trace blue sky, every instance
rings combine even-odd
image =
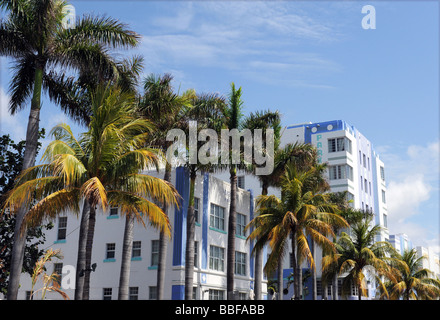
[[[144,74],[171,72],[175,78],[175,88],[182,91],[193,87],[198,92],[216,92],[228,94],[231,81],[242,87],[246,113],[263,109],[277,109],[282,113],[284,125],[342,119],[353,125],[371,141],[385,163],[388,185],[389,228],[391,233],[406,232],[414,244],[432,247],[439,251],[439,5],[436,1],[421,2],[417,1],[362,2],[358,1],[196,1],[72,1],[78,16],[89,13],[114,17],[126,23],[143,37],[138,49],[129,52],[143,55],[145,59]],[[9,76],[8,62],[2,57],[0,67],[1,129],[19,139],[25,136],[28,109],[13,117],[7,114],[6,107]],[[43,107],[41,125],[47,129],[67,118],[46,100]],[[365,4],[373,4],[376,10],[376,30],[364,30],[360,24],[364,15],[361,10]]]

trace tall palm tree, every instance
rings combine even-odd
[[[14,114],[24,108],[27,101],[31,100],[30,112],[26,135],[26,146],[23,164],[23,171],[33,166],[35,161],[38,137],[40,112],[42,105],[41,94],[43,89],[47,91],[50,97],[57,102],[66,102],[59,90],[64,85],[56,81],[64,78],[56,74],[56,68],[69,69],[76,71],[82,74],[97,75],[102,79],[114,74],[118,66],[108,53],[108,48],[125,47],[132,47],[137,45],[139,36],[126,28],[126,26],[111,18],[98,18],[89,16],[79,19],[74,29],[64,29],[61,22],[66,14],[62,12],[68,2],[55,0],[0,0],[0,8],[8,11],[7,19],[0,21],[0,55],[12,58],[14,62],[14,74],[11,81],[10,88],[11,93],[10,112]],[[24,252],[25,232],[19,232],[22,226],[23,217],[26,213],[23,207],[18,213],[14,241],[7,299],[15,300],[17,296]],[[87,116],[87,112],[76,104],[62,104],[62,109],[75,120],[82,122]]]
[[[194,259],[194,247],[195,225],[194,205],[195,199],[194,195],[195,189],[195,183],[198,172],[207,172],[215,170],[215,164],[201,162],[198,158],[196,163],[191,163],[188,161],[186,166],[189,171],[190,183],[187,217],[187,231],[185,257],[185,300],[192,300],[193,291]],[[222,127],[225,104],[225,99],[217,94],[204,94],[194,95],[191,99],[191,106],[187,111],[186,115],[187,121],[197,121],[198,130],[211,129],[218,133]],[[198,151],[203,142],[198,142]]]
[[[268,110],[265,112],[261,112],[251,113],[244,121],[244,127],[252,130],[259,129],[263,129],[263,139],[265,140],[266,136],[265,131],[271,128],[274,132],[274,152],[278,151],[280,143],[281,119],[278,111],[274,112]],[[262,298],[263,261],[263,250],[258,247],[255,251],[255,266],[254,286],[255,300],[261,300]],[[268,189],[273,177],[273,171],[272,174],[264,175],[257,175],[262,187],[261,195],[268,195]],[[254,170],[251,170],[255,173],[256,164],[253,165]],[[263,147],[266,147],[266,141],[263,141]]]
[[[410,250],[405,250],[402,254],[396,253],[393,259],[389,262],[392,267],[392,271],[388,279],[388,283],[381,287],[382,296],[394,300],[400,299],[402,298],[406,300],[438,299],[440,296],[440,281],[437,279],[430,276],[431,270],[422,267],[424,256],[418,257],[416,249],[412,249]]]
[[[145,146],[149,139],[148,134],[152,129],[152,124],[148,121],[138,118],[133,111],[135,100],[133,96],[116,88],[100,87],[92,97],[92,116],[88,131],[82,134],[79,140],[75,138],[68,125],[62,124],[55,127],[51,132],[55,139],[48,146],[43,156],[44,164],[29,168],[23,172],[17,180],[16,187],[7,195],[6,206],[13,212],[22,205],[32,206],[24,218],[24,223],[32,225],[40,224],[43,219],[54,219],[60,212],[68,210],[78,213],[80,199],[88,204],[89,216],[95,215],[98,205],[104,212],[109,206],[119,206],[121,212],[130,218],[134,217],[140,221],[147,219],[154,226],[169,235],[170,229],[168,218],[154,202],[161,203],[177,204],[177,192],[171,184],[163,180],[140,172],[143,169],[157,166],[160,158],[157,151]],[[92,240],[84,247],[87,253],[82,255],[82,259],[92,250],[93,238],[86,238],[83,233],[83,240]],[[94,226],[89,220],[88,231],[94,231]],[[84,291],[87,291],[88,283],[84,283]],[[34,198],[38,203],[32,205]],[[124,294],[122,288],[121,299]]]
[[[342,296],[348,296],[351,292],[352,285],[356,287],[358,291],[358,299],[361,300],[362,296],[366,296],[367,283],[366,276],[366,270],[384,275],[389,274],[390,269],[386,262],[387,256],[393,254],[394,250],[387,241],[375,242],[375,238],[382,228],[379,225],[371,226],[372,216],[368,216],[350,226],[350,234],[343,232],[336,243],[337,252],[333,255],[328,255],[323,258],[322,267],[324,272],[328,269],[335,268],[342,277]]]
[[[279,260],[287,253],[289,236],[291,235],[292,254],[291,261],[293,267],[295,299],[299,299],[301,292],[301,278],[300,265],[305,258],[314,269],[314,261],[307,238],[311,238],[318,244],[324,247],[333,248],[333,244],[327,237],[333,235],[332,225],[347,226],[345,220],[335,213],[335,207],[328,202],[328,195],[314,192],[308,189],[311,181],[316,181],[316,168],[313,167],[304,172],[298,171],[294,164],[290,164],[285,168],[285,173],[281,178],[281,199],[273,195],[266,196],[262,195],[257,198],[257,206],[259,215],[250,222],[249,227],[254,227],[254,231],[250,234],[249,239],[257,239],[256,248],[269,243],[271,251],[265,267],[266,271],[275,270]]]
[[[151,121],[156,125],[156,129],[152,136],[152,142],[155,147],[160,148],[164,154],[172,142],[166,140],[166,136],[168,131],[175,128],[185,128],[185,115],[190,104],[191,93],[181,95],[175,93],[172,85],[173,77],[170,73],[162,76],[151,74],[144,79],[144,93],[141,98],[139,104],[139,111],[141,116]],[[169,238],[165,233],[161,232],[159,238],[159,253],[157,273],[157,299],[160,300],[164,299],[164,289],[167,247]],[[171,182],[171,164],[167,162],[165,163],[164,181]],[[165,203],[162,208],[163,212],[167,213],[168,205]]]
[[[232,161],[229,161],[230,187],[230,203],[228,221],[227,259],[226,277],[227,299],[232,300],[234,288],[235,248],[236,220],[236,206],[237,184],[237,164],[233,164]],[[243,109],[242,92],[242,87],[236,89],[235,84],[231,82],[231,91],[228,98],[228,103],[225,112],[226,127],[230,130],[236,129],[240,129],[240,125],[243,118],[242,107]],[[227,152],[232,153],[231,146]]]

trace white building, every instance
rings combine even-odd
[[[327,177],[331,188],[331,192],[348,191],[348,195],[354,208],[369,210],[376,214],[374,223],[383,226],[381,234],[377,237],[377,241],[388,241],[386,193],[385,173],[384,164],[380,159],[371,142],[354,127],[342,120],[315,123],[306,123],[288,126],[282,131],[281,147],[288,143],[310,143],[316,147],[319,155],[319,161],[328,163]],[[261,184],[255,176],[240,173],[238,181],[241,188],[251,189],[255,195],[261,194]],[[320,284],[321,270],[321,261],[317,257],[321,257],[321,251],[317,247],[315,259],[318,281],[318,300],[323,297]],[[286,255],[283,273],[284,283],[286,283],[289,275],[293,272],[288,254]],[[370,275],[368,292],[371,299],[375,296],[375,288],[374,275]],[[292,298],[293,291],[291,286],[283,298],[284,300]],[[304,294],[306,299],[312,299],[312,292],[309,288]],[[279,189],[269,188],[269,194],[279,195]],[[357,299],[357,289],[353,287],[351,299]],[[222,173],[217,176],[224,180],[228,179],[227,173]],[[305,286],[311,288],[310,280]],[[327,299],[331,299],[331,289]],[[302,271],[306,271],[309,267],[305,266]],[[290,253],[291,248],[289,243]]]
[[[422,259],[422,264],[421,268],[425,268],[431,271],[431,277],[439,277],[440,279],[440,264],[439,255],[434,252],[430,248],[426,248],[421,246],[416,246],[415,248],[417,253],[417,257],[424,257],[424,259]]]
[[[413,247],[412,243],[407,235],[403,233],[399,233],[399,234],[390,235],[389,237],[389,241],[397,252],[400,254],[402,254],[406,251],[412,250],[414,248]]]
[[[348,191],[354,207],[374,211],[377,223],[385,228],[377,240],[385,240],[389,238],[387,228],[386,191],[384,165],[368,140],[355,128],[340,120],[315,123],[309,123],[285,127],[282,137],[282,144],[298,142],[311,143],[318,149],[320,160],[329,164],[328,176],[332,192]],[[195,238],[196,262],[194,277],[194,298],[199,299],[226,299],[226,268],[227,234],[229,203],[229,172],[224,172],[214,175],[204,174],[197,177],[195,192],[197,221]],[[117,299],[123,234],[125,220],[120,217],[115,207],[106,212],[97,213],[97,218],[92,262],[97,264],[96,271],[91,273],[90,299]],[[252,243],[245,240],[247,236],[243,231],[244,226],[254,217],[254,198],[261,193],[261,185],[255,176],[239,173],[238,186],[235,289],[239,298],[247,298],[253,288],[254,260],[251,255]],[[172,181],[183,198],[183,205],[178,211],[174,208],[169,210],[169,216],[173,232],[168,248],[167,266],[165,280],[165,299],[184,299],[184,277],[186,230],[186,213],[189,194],[189,177],[183,168],[177,168],[172,175]],[[140,299],[155,299],[159,233],[151,228],[145,229],[141,226],[136,226],[134,232],[134,245],[130,281],[130,297]],[[56,220],[55,228],[47,233],[45,248],[61,249],[64,258],[53,265],[51,270],[68,270],[76,265],[79,224],[79,218],[70,213]],[[19,295],[19,299],[25,299],[30,289],[30,278],[23,275]],[[286,283],[288,276],[292,273],[289,256],[287,254],[284,263],[283,277]],[[270,299],[267,295],[267,278],[263,278],[263,297]],[[371,278],[369,292],[370,297],[374,297],[376,288]],[[316,267],[319,285],[321,266],[320,259],[316,259]],[[304,291],[305,299],[310,299],[312,294],[311,289]],[[288,293],[282,297],[286,300],[291,298],[293,290],[289,288]],[[279,194],[279,190],[269,187],[269,194]],[[318,284],[318,299],[322,299],[322,289]],[[73,288],[65,291],[70,297],[74,296]],[[267,257],[267,249],[263,255],[265,263]],[[317,257],[322,256],[318,247]],[[47,297],[60,298],[53,294]],[[353,288],[353,299],[357,294]],[[311,288],[309,281],[305,285]]]
[[[198,300],[211,299],[226,299],[226,279],[227,233],[230,192],[230,184],[205,173],[197,176],[195,190],[195,207],[196,221],[195,246],[194,298]],[[119,215],[118,208],[111,208],[106,212],[97,212],[92,261],[97,264],[96,271],[91,273],[90,299],[117,299],[125,219]],[[172,229],[172,237],[168,246],[164,299],[184,299],[184,279],[186,232],[186,217],[189,194],[189,176],[181,166],[172,172],[172,182],[183,199],[181,209],[171,208],[168,213]],[[151,227],[146,228],[137,224],[134,229],[133,255],[131,260],[130,289],[130,299],[156,299],[156,288],[159,232]],[[63,260],[58,260],[48,266],[49,273],[55,270],[63,274],[62,284],[65,291],[72,300],[74,296],[73,285],[75,281],[67,277],[74,277],[76,265],[80,218],[72,214],[67,214],[59,217],[55,222],[55,227],[47,233],[44,248],[62,249]],[[235,290],[239,299],[247,299],[253,287],[254,263],[250,253],[252,249],[252,243],[246,241],[247,236],[244,232],[244,227],[253,217],[253,193],[238,188],[237,209],[236,259]],[[31,285],[29,276],[22,274],[18,299],[28,298]],[[62,299],[57,293],[48,293],[46,297],[50,299]],[[262,290],[266,292],[265,282]],[[38,283],[35,289],[40,288]],[[160,172],[159,177],[164,175]]]

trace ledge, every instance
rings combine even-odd
[[[209,229],[220,233],[227,234],[227,232],[223,230],[215,228],[216,227],[209,227]]]
[[[108,259],[104,259],[103,261],[104,263],[109,262],[114,262],[117,260],[114,258],[110,258]]]

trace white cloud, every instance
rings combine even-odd
[[[8,109],[10,97],[1,86],[0,88],[0,128],[1,134],[9,134],[14,141],[18,142],[25,139],[26,135],[26,127],[27,123],[26,118],[24,115],[24,110],[14,115],[11,115]]]
[[[284,2],[248,2],[210,2],[178,3],[164,15],[155,17],[151,22],[152,26],[148,34],[143,34],[140,50],[143,55],[148,69],[163,67],[181,70],[185,67],[212,67],[230,71],[254,81],[266,83],[268,78],[289,86],[331,87],[324,83],[320,83],[309,74],[322,75],[329,72],[337,72],[341,69],[336,63],[313,52],[301,52],[302,48],[301,44],[305,41],[313,43],[333,41],[336,35],[330,19],[319,19],[313,17],[314,11],[309,9],[307,13],[300,9],[301,5]]]
[[[382,146],[377,148],[386,167],[387,191],[388,223],[389,230],[391,234],[402,233],[406,233],[410,238],[414,245],[420,245],[432,248],[435,252],[439,252],[439,202],[438,198],[439,188],[440,167],[439,158],[440,157],[439,140],[422,145],[412,145],[407,147],[399,154],[390,152],[399,148],[393,148],[389,146]]]
[[[420,174],[418,175],[408,176],[402,181],[390,181],[387,190],[387,201],[390,221],[399,223],[403,223],[407,218],[420,213],[418,209],[421,203],[429,199],[432,188],[425,180],[424,175]]]

